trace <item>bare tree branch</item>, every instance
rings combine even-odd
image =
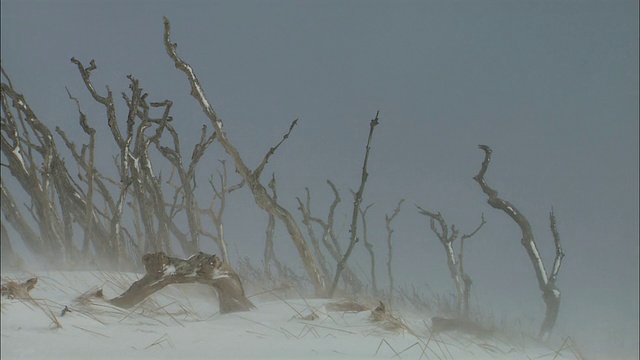
[[[550,212],[549,218],[550,222],[550,228],[553,236],[556,253],[553,264],[552,270],[550,274],[548,279],[550,284],[555,284],[561,265],[562,260],[565,255],[563,252],[558,231],[557,230],[556,219],[553,207]]]
[[[387,232],[388,258],[387,269],[389,280],[389,307],[392,307],[393,300],[394,282],[392,270],[392,260],[393,248],[391,239],[392,239],[393,230],[390,225],[395,218],[398,214],[401,206],[405,199],[400,199],[394,211],[391,216],[385,213],[385,225]]]
[[[374,128],[379,124],[379,111],[378,111],[375,118],[371,120],[369,133],[362,171],[361,182],[358,191],[355,195],[353,211],[351,220],[350,235],[350,241],[346,251],[338,263],[335,276],[329,293],[329,297],[332,297],[337,287],[339,278],[341,273],[344,269],[347,261],[358,241],[357,232],[357,224],[358,216],[366,182],[368,177],[367,166],[371,145]]]
[[[366,220],[366,213],[373,205],[373,203],[366,206],[364,210],[360,209],[361,220],[362,218],[363,237],[364,245],[369,253],[371,261],[370,264],[371,265],[370,270],[372,289],[372,293],[374,297],[378,297],[378,291],[375,273],[375,254],[373,248],[373,244],[368,241],[367,225]]]
[[[258,167],[254,171],[254,176],[258,179],[263,171],[270,157],[274,154],[277,149],[289,136],[295,126],[297,125],[298,119],[295,119],[292,123],[287,133],[285,134],[280,142],[269,150],[265,155],[262,161]]]
[[[542,260],[536,244],[530,224],[524,215],[510,203],[498,197],[498,192],[490,187],[484,178],[486,172],[491,159],[491,155],[492,151],[490,147],[485,145],[479,145],[479,148],[484,151],[485,156],[479,172],[473,179],[480,185],[482,190],[488,197],[487,203],[494,208],[501,210],[514,220],[520,228],[522,235],[521,243],[525,248],[532,264],[537,279],[538,285],[543,294],[543,298],[546,305],[545,317],[541,326],[538,337],[542,340],[546,340],[554,326],[558,315],[561,294],[559,289],[555,285],[555,280],[557,273],[552,273],[552,277],[548,277]],[[552,231],[556,245],[556,261],[554,261],[554,269],[559,271],[561,260],[564,255],[560,246],[560,241],[555,230],[555,216],[552,211],[550,217]],[[553,278],[554,281],[549,281]]]
[[[199,103],[204,113],[211,121],[216,133],[216,138],[234,161],[236,170],[246,182],[254,197],[256,204],[262,209],[275,216],[284,224],[294,243],[314,287],[316,295],[322,295],[325,291],[325,281],[309,248],[296,222],[291,213],[281,206],[270,196],[265,188],[259,181],[259,173],[252,172],[243,161],[238,151],[232,144],[222,129],[223,125],[222,120],[218,118],[191,66],[182,60],[178,55],[176,50],[177,44],[170,42],[170,24],[169,19],[164,17],[164,42],[167,53],[178,69],[185,73],[191,86],[191,94]]]
[[[302,223],[306,226],[314,251],[317,261],[323,274],[326,278],[330,278],[331,274],[327,266],[327,262],[322,253],[320,246],[319,241],[313,229],[311,217],[311,209],[310,211],[311,203],[311,198],[309,189],[305,187],[306,193],[306,203],[303,204],[299,197],[295,197],[299,204],[298,208],[302,214]],[[323,227],[323,236],[327,233]]]
[[[242,311],[247,311],[255,307],[246,297],[240,278],[234,270],[227,264],[220,261],[216,255],[208,255],[201,252],[194,255],[185,260],[169,257],[161,252],[144,255],[143,262],[147,273],[143,278],[135,282],[121,295],[108,301],[113,305],[124,308],[130,308],[167,285],[183,283],[199,283],[209,285],[215,288],[218,294],[221,314]]]

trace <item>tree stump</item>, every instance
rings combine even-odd
[[[144,254],[143,261],[146,271],[144,277],[134,283],[121,295],[108,301],[113,305],[123,308],[131,308],[152,294],[170,284],[193,283],[207,284],[215,288],[219,298],[220,310],[222,314],[234,312],[247,311],[255,307],[245,295],[239,276],[228,264],[224,263],[215,255],[210,255],[200,252],[185,260],[168,256],[162,252]]]

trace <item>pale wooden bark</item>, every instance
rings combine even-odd
[[[69,232],[69,227],[64,225],[70,223],[68,218],[61,219],[55,200],[58,190],[56,186],[69,179],[57,179],[54,175],[67,176],[61,171],[64,166],[58,155],[53,136],[47,127],[42,124],[27,102],[24,96],[15,91],[3,68],[2,75],[8,81],[0,84],[3,115],[1,119],[1,149],[8,162],[6,165],[13,176],[32,200],[29,210],[37,225],[44,247],[38,249],[41,255],[53,254],[53,258],[63,263],[71,257],[74,252],[74,247],[71,239],[65,239],[65,230]],[[59,203],[63,211],[68,211],[67,203]],[[9,190],[3,187],[4,195],[10,195]],[[37,155],[41,158],[38,162],[33,157]]]
[[[326,221],[311,214],[311,198],[309,189],[306,187],[306,201],[304,205],[298,197],[299,209],[303,216],[302,222],[306,227],[310,237],[315,252],[322,271],[326,278],[330,278],[333,276],[320,247],[321,242],[337,264],[341,258],[341,250],[334,227],[334,219],[336,206],[341,200],[338,190],[330,180],[327,180],[328,185],[330,186],[334,195],[334,200],[330,206]],[[342,272],[342,278],[346,287],[350,287],[354,294],[359,293],[364,286],[355,274],[351,268],[347,265]],[[322,229],[321,241],[319,241],[314,229],[312,223],[319,225]]]
[[[192,251],[200,248],[200,241],[199,236],[202,232],[200,224],[200,216],[198,207],[198,203],[194,195],[196,170],[197,164],[204,154],[207,148],[212,144],[215,139],[215,133],[207,137],[207,127],[203,126],[200,142],[194,146],[190,164],[185,168],[180,148],[180,141],[177,133],[171,125],[167,124],[166,127],[173,141],[173,148],[160,145],[159,141],[155,141],[155,146],[164,157],[172,163],[174,169],[177,170],[181,184],[176,190],[176,196],[181,192],[189,229],[190,241],[188,245],[183,246],[183,251]],[[227,251],[225,246],[222,253],[224,261],[228,261]]]
[[[322,272],[325,278],[330,278],[331,274],[327,265],[326,259],[325,258],[320,247],[320,242],[314,230],[312,225],[311,214],[311,198],[309,189],[305,187],[306,193],[306,201],[304,204],[299,197],[295,197],[299,205],[298,209],[299,209],[302,215],[302,222],[305,226],[309,235],[309,238],[313,247],[316,258]]]
[[[457,239],[459,231],[453,224],[451,227],[451,234],[449,234],[449,229],[441,213],[432,213],[417,206],[420,214],[430,217],[430,222],[431,230],[435,233],[445,250],[449,270],[456,289],[456,312],[459,317],[463,312],[463,298],[464,294],[462,280],[460,275],[458,272],[458,265],[453,247],[453,242]],[[440,226],[440,230],[437,229],[436,224],[436,220]]]
[[[292,215],[272,198],[260,181],[259,178],[268,160],[282,142],[270,149],[259,166],[253,172],[243,161],[238,150],[233,145],[223,130],[223,125],[206,96],[202,87],[192,67],[181,59],[176,52],[177,44],[170,42],[170,24],[169,19],[164,17],[164,41],[167,53],[177,68],[185,73],[191,86],[191,94],[199,103],[204,113],[210,120],[214,126],[216,137],[227,153],[234,161],[237,172],[246,182],[254,197],[256,204],[262,209],[278,218],[285,226],[296,248],[313,285],[316,295],[323,295],[325,291],[325,280],[318,268],[317,264],[301,231]],[[297,121],[293,121],[288,133],[284,136],[283,141],[287,138]]]
[[[223,159],[218,161],[222,164],[223,169],[222,173],[218,172],[219,178],[219,187],[215,185],[212,176],[209,181],[210,184],[214,193],[209,209],[200,211],[208,213],[216,229],[216,235],[207,233],[199,226],[202,234],[214,240],[221,252],[223,261],[228,263],[229,261],[227,246],[224,235],[224,228],[222,219],[226,206],[226,196],[232,192],[241,188],[244,186],[245,182],[244,180],[232,186],[228,186],[228,179],[226,163]],[[215,207],[216,201],[218,204],[218,208],[216,211]]]
[[[561,262],[564,256],[556,226],[555,216],[552,210],[550,214],[550,224],[556,250],[553,268],[551,274],[548,275],[534,239],[532,228],[526,217],[514,206],[510,203],[498,197],[498,192],[490,187],[484,178],[486,172],[490,163],[492,150],[489,146],[479,144],[479,148],[484,152],[485,156],[478,174],[473,179],[479,184],[482,190],[488,197],[487,201],[490,206],[504,212],[513,219],[520,228],[522,235],[521,243],[525,248],[532,264],[540,290],[542,291],[546,307],[545,316],[538,335],[539,340],[547,340],[555,324],[559,309],[561,293],[555,283],[560,269]]]
[[[420,214],[424,215],[430,218],[430,226],[432,231],[438,238],[445,250],[448,266],[452,280],[456,289],[456,315],[465,318],[469,318],[469,306],[470,288],[472,284],[471,278],[464,272],[464,268],[462,262],[462,258],[464,247],[464,241],[476,234],[485,223],[483,214],[481,223],[472,233],[462,235],[460,243],[460,253],[456,256],[453,244],[458,237],[459,231],[454,224],[450,226],[451,232],[449,234],[449,229],[444,218],[440,212],[435,213],[427,211],[416,205]],[[439,229],[435,226],[437,221]]]
[[[43,256],[46,255],[47,250],[47,246],[41,236],[33,229],[31,227],[29,223],[24,217],[18,208],[13,197],[4,184],[4,180],[0,177],[0,192],[1,196],[0,201],[1,208],[7,220],[21,237],[28,249],[35,254]]]
[[[24,270],[24,262],[20,256],[14,251],[9,237],[8,232],[5,226],[4,221],[0,221],[0,264],[2,267],[2,269],[19,270]]]
[[[458,255],[459,265],[459,272],[464,284],[463,311],[462,317],[465,319],[468,319],[470,314],[470,308],[469,304],[470,300],[470,295],[471,287],[473,283],[469,275],[464,271],[463,262],[464,244],[466,239],[473,237],[482,227],[486,222],[484,218],[484,213],[481,216],[481,222],[479,226],[471,233],[462,235],[460,241],[460,250]]]
[[[163,252],[144,254],[143,261],[146,271],[144,277],[134,283],[121,295],[108,301],[113,305],[124,308],[131,308],[159,290],[170,284],[193,283],[205,284],[214,287],[218,293],[221,314],[241,311],[247,311],[254,307],[250,300],[246,298],[242,284],[239,277],[229,265],[224,263],[215,255],[208,255],[200,252],[185,260],[169,257]]]
[[[372,296],[377,297],[379,292],[377,286],[375,271],[375,254],[373,248],[373,244],[368,241],[368,234],[367,229],[366,214],[369,209],[374,204],[369,204],[364,210],[360,210],[360,213],[362,221],[363,235],[363,239],[364,245],[368,252],[370,256],[370,272],[372,288]]]

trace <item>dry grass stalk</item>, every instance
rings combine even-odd
[[[34,288],[38,281],[37,277],[29,279],[22,283],[11,280],[6,281],[6,283],[0,286],[1,290],[0,292],[2,296],[6,296],[7,298],[20,300],[23,304],[31,308],[29,303],[34,305],[45,313],[46,316],[52,321],[50,327],[53,329],[62,328],[62,326],[58,319],[46,302],[46,300],[43,300],[43,304],[37,301],[28,293]]]
[[[21,299],[30,298],[29,293],[35,286],[39,278],[35,277],[24,281],[26,282],[21,283],[14,281],[8,281],[4,284],[0,285],[0,290],[1,296],[5,296],[10,299]]]
[[[398,331],[410,330],[402,321],[400,318],[395,317],[388,312],[383,302],[380,300],[379,306],[374,309],[369,316],[369,320],[378,324],[378,326],[385,330],[397,332]]]
[[[161,349],[162,347],[162,343],[165,342],[173,349],[175,346],[171,340],[171,339],[167,333],[166,333],[154,342],[146,347],[144,348],[147,349],[148,349],[154,346],[160,346]]]

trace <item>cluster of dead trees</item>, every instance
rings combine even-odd
[[[249,167],[226,133],[193,68],[179,56],[176,44],[170,40],[171,30],[169,20],[164,18],[164,43],[167,54],[178,70],[184,72],[193,96],[210,122],[202,128],[198,142],[185,158],[171,112],[171,100],[150,101],[137,79],[129,74],[129,91],[120,93],[126,107],[126,118],[118,118],[114,94],[108,86],[102,92],[92,80],[92,73],[99,68],[93,60],[87,66],[76,58],[72,59],[89,94],[103,109],[112,140],[119,150],[114,159],[116,176],[98,167],[96,160],[96,131],[77,99],[67,90],[77,108],[79,125],[87,137],[80,143],[68,137],[63,129],[55,127],[55,135],[30,107],[25,97],[17,91],[7,73],[2,69],[1,96],[1,138],[3,175],[0,181],[1,198],[2,262],[20,264],[20,258],[13,250],[6,227],[8,223],[32,254],[56,260],[59,266],[96,264],[124,270],[145,266],[148,274],[125,293],[112,301],[117,304],[132,304],[168,283],[201,282],[215,286],[234,310],[251,308],[238,279],[228,283],[215,275],[222,263],[230,272],[228,251],[224,237],[223,216],[228,194],[241,188],[250,191],[258,207],[266,212],[268,219],[264,256],[264,272],[271,277],[272,267],[281,272],[286,268],[277,258],[274,250],[273,237],[276,220],[284,226],[299,256],[316,295],[332,297],[341,282],[353,292],[359,292],[365,286],[347,262],[361,236],[371,259],[371,294],[378,297],[382,293],[376,282],[375,253],[367,234],[366,214],[371,205],[362,206],[368,174],[367,167],[375,128],[379,123],[379,113],[370,122],[360,182],[354,195],[348,239],[339,239],[334,226],[336,208],[342,200],[336,185],[326,180],[334,196],[325,218],[312,214],[309,188],[304,200],[297,198],[300,221],[278,201],[275,175],[266,185],[262,176],[269,159],[289,136],[298,122],[293,122],[281,141],[269,149],[255,169]],[[491,148],[479,146],[486,154],[480,171],[474,178],[489,199],[488,203],[511,217],[522,230],[522,242],[531,260],[547,309],[540,333],[541,338],[547,337],[557,318],[560,296],[556,282],[563,254],[553,212],[549,215],[557,254],[549,274],[540,256],[528,221],[514,206],[499,197],[484,179],[491,157]],[[444,248],[450,274],[456,290],[456,315],[468,320],[471,277],[464,271],[463,261],[464,241],[476,234],[485,223],[483,215],[477,229],[461,236],[455,225],[448,226],[441,213],[428,211],[418,206],[418,212],[429,219],[431,229]],[[215,141],[225,151],[239,177],[237,183],[229,184],[226,161],[220,161],[221,170],[209,179],[210,197],[207,205],[196,195],[198,166]],[[392,272],[393,234],[392,222],[398,214],[404,200],[400,200],[393,212],[386,215],[389,288],[386,296],[390,307],[394,288]],[[216,244],[220,257],[214,258],[199,252],[205,239]],[[157,171],[159,160],[171,165],[171,173],[167,180]],[[175,244],[188,259],[183,260],[173,257]],[[187,270],[181,277],[168,271],[181,266]],[[64,159],[59,149],[64,147],[73,159]],[[27,198],[15,198],[18,185]],[[459,237],[459,249],[457,255],[453,244]]]

